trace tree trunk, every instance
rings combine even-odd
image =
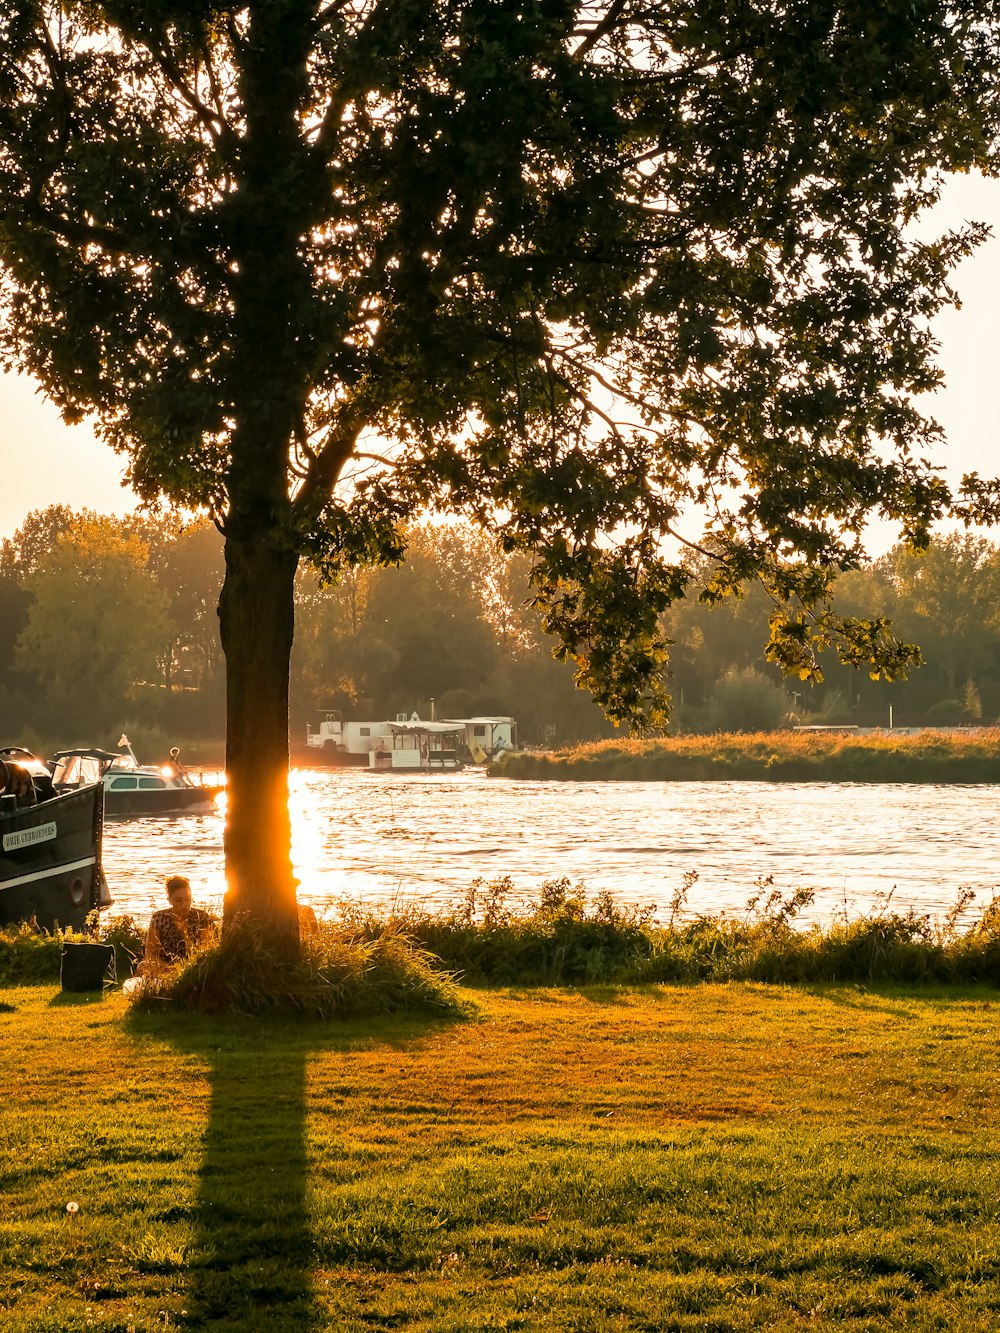
[[[227,688],[227,811],[225,833],[226,878],[225,925],[245,918],[268,931],[278,951],[294,953],[298,946],[296,883],[290,859],[290,820],[288,808],[288,682],[294,618],[293,588],[298,557],[268,541],[266,534],[226,535],[226,572],[219,606],[221,637],[225,657]]]

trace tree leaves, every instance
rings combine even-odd
[[[611,715],[640,725],[662,716],[667,646],[657,616],[698,583],[676,555],[678,539],[711,554],[700,595],[713,602],[760,580],[777,603],[769,652],[806,679],[827,637],[848,660],[896,676],[915,656],[880,624],[831,620],[826,603],[830,576],[863,560],[859,537],[870,514],[891,518],[916,548],[954,500],[928,458],[941,433],[914,403],[938,378],[928,321],[953,298],[948,273],[984,236],[975,225],[934,242],[914,240],[906,225],[937,197],[941,169],[991,166],[996,130],[997,0],[798,0],[778,8],[762,0],[618,0],[597,6],[550,0],[375,0],[129,5],[0,1],[0,357],[36,375],[70,420],[93,412],[143,496],[208,509],[225,528],[313,559],[331,576],[353,564],[399,560],[402,527],[427,506],[470,515],[537,560],[536,593],[551,631]],[[980,518],[997,509],[990,483],[969,479],[958,512]]]

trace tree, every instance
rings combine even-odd
[[[486,582],[489,572],[488,542],[467,527],[423,523],[406,530],[407,560],[402,567],[378,570],[363,581],[353,578],[342,580],[340,586],[299,601],[299,633],[305,627],[311,648],[310,672],[316,685],[313,704],[326,701],[340,689],[376,716],[427,708],[429,700],[451,691],[479,688],[497,666],[498,639],[486,616]]]
[[[158,651],[166,634],[167,600],[148,570],[148,548],[136,537],[123,537],[115,520],[83,518],[58,540],[43,564],[26,578],[24,586],[32,598],[27,623],[15,647],[18,667],[40,685],[47,699],[47,727],[77,725],[84,716],[92,728],[121,727],[123,703],[135,682],[156,677]],[[93,735],[78,738],[95,744]]]
[[[977,674],[996,661],[996,639],[1000,602],[1000,562],[995,548],[984,538],[969,534],[953,534],[933,543],[924,553],[916,554],[898,547],[885,562],[891,567],[897,602],[896,615],[903,621],[908,632],[918,635],[929,664],[937,670],[944,692],[952,697],[960,696],[971,673]]]
[[[221,658],[217,610],[218,600],[224,574],[222,540],[215,526],[205,519],[178,525],[167,541],[151,554],[150,569],[169,598],[169,619],[177,635],[171,645],[171,661],[181,649],[193,665],[198,683],[202,684],[214,677]]]
[[[638,724],[662,718],[660,612],[692,588],[689,568],[664,552],[693,506],[708,507],[714,570],[700,595],[715,601],[759,577],[775,596],[770,653],[803,676],[816,671],[813,645],[835,637],[843,656],[898,673],[913,655],[876,625],[839,620],[824,606],[832,570],[860,562],[859,531],[870,510],[890,516],[917,545],[950,497],[923,455],[939,434],[910,401],[937,381],[927,320],[950,297],[948,270],[982,235],[976,227],[924,244],[903,229],[937,194],[937,169],[986,162],[994,126],[998,0],[740,0],[346,0],[150,0],[0,0],[0,242],[5,360],[36,376],[69,420],[92,413],[106,439],[130,457],[130,479],[141,495],[209,511],[224,529],[226,571],[219,611],[227,675],[227,914],[254,914],[292,947],[297,930],[286,799],[288,673],[296,567],[304,554],[332,576],[351,564],[402,559],[400,524],[429,505],[470,515],[534,558],[534,598],[581,682],[613,717]]]
[[[24,579],[42,567],[62,536],[71,531],[77,522],[98,521],[98,515],[90,510],[75,512],[65,505],[58,504],[30,512],[12,538],[5,538],[0,547],[0,559],[5,573],[16,579]]]
[[[711,714],[715,729],[721,731],[763,731],[775,729],[786,719],[789,711],[789,699],[777,681],[750,666],[742,668],[731,668],[723,673],[716,683],[710,700]]]
[[[15,646],[28,622],[32,598],[24,586],[26,580],[44,564],[61,536],[72,527],[76,517],[68,507],[54,504],[44,510],[32,511],[11,538],[4,538],[0,544],[0,641],[7,649],[0,657],[0,699],[2,703],[3,729],[26,725],[26,695],[34,679],[32,672],[18,673]],[[97,518],[89,510],[82,517]],[[23,694],[17,686],[27,687]]]

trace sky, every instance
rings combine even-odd
[[[942,231],[969,219],[994,224],[998,233],[958,269],[954,282],[962,301],[962,309],[943,311],[934,328],[941,346],[939,359],[946,375],[946,387],[935,395],[930,409],[947,432],[948,444],[934,459],[953,481],[972,469],[989,476],[1000,470],[1000,367],[997,363],[997,324],[1000,319],[1000,181],[970,176],[953,178],[931,219]],[[123,483],[128,460],[115,454],[87,425],[66,426],[55,409],[27,378],[10,374],[0,377],[0,537],[11,535],[30,511],[56,503],[121,515],[136,506],[135,496]],[[875,527],[868,536],[873,554],[887,548],[894,539],[893,531]]]

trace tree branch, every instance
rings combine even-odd
[[[627,0],[613,0],[604,18],[586,30],[587,35],[573,53],[576,58],[587,55],[599,41],[616,27],[619,19],[627,3]]]
[[[206,105],[187,84],[180,69],[166,45],[154,47],[148,47],[151,54],[170,84],[207,132],[216,148],[221,151],[232,145],[234,136],[228,122],[221,112]],[[215,83],[213,75],[209,82]]]
[[[355,446],[365,424],[363,420],[354,420],[348,411],[345,420],[332,430],[325,444],[313,454],[302,486],[293,503],[295,510],[299,512],[318,507],[326,497],[330,495],[346,464],[353,455]]]
[[[178,246],[175,235],[168,239],[138,233],[132,236],[110,227],[68,219],[47,209],[39,203],[22,199],[4,200],[4,222],[8,227],[47,232],[78,246],[96,246],[107,254],[147,260],[169,255],[174,260],[181,258],[193,268],[221,280],[228,287],[231,275],[225,265],[213,259],[205,249],[195,246],[189,251]]]

